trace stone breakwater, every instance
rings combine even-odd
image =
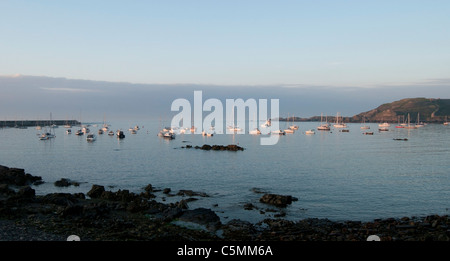
[[[25,240],[65,240],[69,235],[76,234],[83,240],[99,241],[152,240],[185,241],[314,241],[366,241],[368,236],[377,235],[384,241],[450,241],[449,216],[430,215],[426,217],[412,217],[377,219],[371,222],[349,221],[337,222],[326,219],[318,219],[312,218],[295,221],[280,219],[265,219],[257,223],[252,223],[236,219],[223,223],[213,210],[206,208],[189,209],[189,202],[197,197],[208,197],[207,193],[182,190],[175,194],[170,194],[170,189],[166,188],[163,193],[181,199],[174,203],[162,203],[155,200],[157,190],[150,184],[143,187],[141,193],[134,193],[127,190],[110,191],[101,185],[93,185],[88,193],[54,193],[38,196],[32,186],[37,186],[43,182],[41,178],[26,174],[23,169],[11,168],[0,166],[0,240],[6,241]],[[284,208],[298,200],[290,196],[263,193],[259,201],[266,204]]]

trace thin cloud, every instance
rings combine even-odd
[[[95,93],[102,92],[99,90],[86,89],[78,88],[57,88],[41,87],[40,89],[48,91],[59,92],[79,93]]]

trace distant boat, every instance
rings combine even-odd
[[[363,119],[363,123],[364,125],[359,128],[363,130],[370,129],[370,126],[366,125],[365,122],[365,116]]]
[[[71,134],[72,133],[71,129],[67,129],[69,130],[66,130],[66,134]]]
[[[230,131],[239,132],[237,131],[242,131],[242,129],[237,126],[228,126],[228,128]]]
[[[383,127],[379,128],[380,133],[382,131],[389,131],[389,128],[385,127]]]
[[[295,132],[295,130],[290,128],[286,129],[285,128],[284,132],[287,133],[291,134]]]
[[[213,136],[213,133],[208,132],[204,131],[202,133],[203,136]]]
[[[123,132],[124,131],[118,130],[117,129],[116,136],[120,139],[126,138],[125,137],[125,136]]]
[[[384,128],[390,127],[391,125],[389,123],[385,122],[380,124],[377,126]]]
[[[261,134],[261,131],[257,128],[253,129],[255,130],[249,131],[249,134],[253,135],[257,135]]]
[[[42,134],[39,136],[40,141],[41,140],[48,140],[52,138],[55,138],[55,135],[49,132],[47,132]]]
[[[341,122],[339,122],[339,117],[340,119],[339,113],[338,111],[336,118],[336,123],[332,126],[335,128],[347,128],[347,125],[345,123]]]
[[[299,126],[294,124],[295,117],[293,115],[292,118],[292,125],[289,126],[289,129],[294,130],[298,130],[299,128]]]
[[[410,121],[410,115],[408,112],[408,116],[407,125],[403,127],[406,129],[417,129],[417,127],[415,126],[411,126]]]
[[[80,129],[76,131],[75,134],[75,135],[80,136],[84,135],[84,132]]]
[[[137,134],[137,130],[133,129],[131,129],[130,132],[132,134]]]
[[[271,125],[271,119],[267,119],[269,120],[266,120],[266,122],[260,126],[264,128],[272,126]]]
[[[86,136],[86,140],[89,142],[92,142],[96,140],[96,136],[94,134],[90,133]]]
[[[373,132],[365,132],[362,134],[367,135],[372,135],[375,133]]]
[[[99,129],[98,131],[98,135],[99,133],[100,135],[104,133],[105,132],[101,129]]]
[[[447,119],[447,117],[446,115],[445,120],[443,124],[444,125],[446,126],[450,124],[449,123]]]
[[[421,127],[423,127],[426,125],[422,122],[420,122],[420,113],[418,113],[417,119],[415,127],[419,127],[417,128]]]
[[[166,132],[162,134],[163,138],[170,139],[175,139],[175,134],[170,132]]]
[[[277,130],[273,131],[270,133],[280,135],[284,135],[287,133],[285,131],[281,130]]]
[[[109,131],[108,134],[110,136],[114,136],[114,132],[113,131]]]
[[[316,133],[315,132],[314,129],[312,129],[305,131],[306,136],[307,135],[311,135]]]
[[[328,122],[327,121],[327,116],[326,118],[326,122],[324,125],[323,120],[323,113],[321,113],[321,125],[317,127],[317,130],[324,131],[330,131],[330,126]]]

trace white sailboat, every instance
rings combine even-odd
[[[420,127],[424,127],[426,125],[422,122],[420,122],[420,113],[418,113],[416,124],[415,126],[418,128]]]
[[[365,117],[363,117],[363,123],[364,125],[359,128],[363,130],[370,129],[370,126],[369,126],[365,124],[366,122],[365,121]]]
[[[448,119],[446,118],[448,118],[446,115],[444,123],[442,124],[446,126],[449,125]]]
[[[324,125],[323,120],[323,113],[321,113],[321,125],[317,127],[317,130],[326,131],[330,131],[330,126],[328,122],[327,121],[327,115],[326,118],[326,122]]]
[[[339,122],[339,117],[340,119],[339,113],[338,111],[336,118],[336,123],[332,126],[335,128],[347,128],[347,125],[345,123],[341,122]]]
[[[410,115],[408,112],[408,121],[407,119],[408,123],[407,121],[407,126],[404,126],[405,129],[414,129],[418,128],[415,126],[411,126],[410,121]]]

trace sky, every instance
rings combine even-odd
[[[450,1],[384,0],[371,1],[353,0],[277,0],[200,0],[120,1],[80,0],[50,1],[0,0],[0,119],[22,119],[44,117],[52,111],[56,118],[79,118],[80,114],[101,120],[105,112],[118,116],[129,117],[137,112],[156,117],[170,113],[171,102],[178,98],[192,99],[193,90],[204,90],[205,97],[222,99],[279,98],[281,116],[294,115],[304,117],[326,114],[333,115],[338,111],[345,116],[351,116],[399,99],[419,97],[450,98]]]
[[[103,81],[160,84],[270,85],[283,84],[321,85],[341,87],[372,87],[381,85],[412,84],[429,80],[450,78],[450,1],[380,0],[375,1],[331,0],[303,1],[230,0],[98,1],[45,1],[1,0],[0,5],[0,76],[17,74]]]

